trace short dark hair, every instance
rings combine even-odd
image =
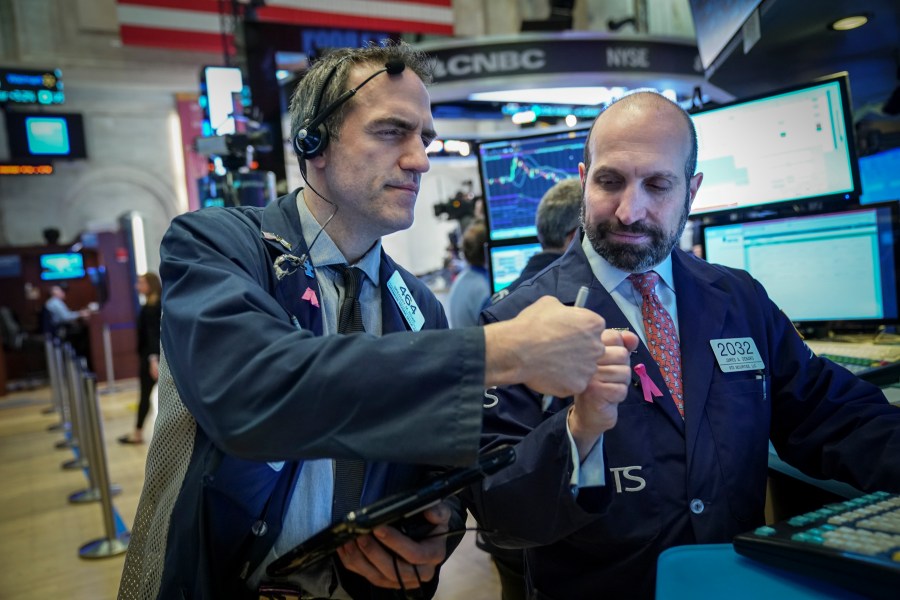
[[[656,98],[661,103],[667,104],[675,108],[683,117],[690,135],[690,150],[685,165],[685,178],[687,186],[696,171],[698,158],[698,143],[696,129],[690,114],[679,105],[655,90],[645,89],[640,89],[627,94],[611,102],[603,108],[591,125],[584,148],[584,157],[585,171],[589,170],[591,163],[591,153],[590,142],[594,128],[602,115],[613,106],[618,103],[631,104],[647,98]]]
[[[462,237],[461,249],[465,259],[470,265],[483,266],[486,264],[485,246],[487,239],[487,232],[485,223],[481,220],[475,220],[464,231]]]
[[[569,178],[560,181],[553,185],[542,197],[537,209],[536,220],[537,236],[543,248],[559,249],[565,245],[566,237],[580,225],[580,219],[582,200],[582,186],[579,178]]]
[[[314,117],[313,112],[316,108],[317,97],[321,90],[321,100],[318,107],[319,112],[335,100],[346,90],[349,73],[354,66],[363,64],[384,65],[390,61],[401,61],[427,84],[431,82],[432,67],[426,55],[403,42],[394,42],[386,39],[382,45],[373,44],[362,48],[342,48],[329,53],[318,60],[312,65],[295,89],[290,102],[291,136],[292,141],[303,125]],[[353,102],[352,98],[326,119],[324,124],[331,139],[339,138],[341,126],[343,122],[347,106]]]

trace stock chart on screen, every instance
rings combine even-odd
[[[535,217],[537,207],[543,194],[556,183],[564,179],[578,176],[578,164],[582,161],[584,145],[588,129],[553,132],[507,139],[482,142],[478,148],[480,171],[491,241],[536,236]]]

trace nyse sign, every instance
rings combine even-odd
[[[649,48],[643,47],[629,47],[623,48],[614,46],[606,49],[606,67],[619,68],[624,67],[634,69],[650,69],[650,52]]]

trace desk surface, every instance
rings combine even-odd
[[[772,568],[737,554],[731,544],[681,546],[668,549],[660,555],[657,568],[656,600],[757,600],[761,598],[801,600],[821,600],[825,599],[856,600],[865,597],[839,587],[784,570]]]

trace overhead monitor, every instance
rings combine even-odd
[[[698,138],[698,171],[703,173],[704,178],[691,209],[691,215],[723,211],[745,211],[782,203],[857,200],[861,188],[853,132],[848,82],[846,75],[838,75],[816,82],[698,112],[692,115]]]
[[[508,245],[493,245],[489,247],[489,262],[492,292],[497,292],[505,288],[519,276],[530,258],[535,254],[541,251],[540,243],[534,239]]]
[[[61,113],[15,112],[6,112],[6,124],[11,156],[16,159],[46,159],[61,158],[80,159],[87,158],[82,114]]]
[[[860,204],[869,204],[875,202],[893,201],[900,200],[900,147],[859,158],[859,166],[863,192],[860,198]]]
[[[703,69],[710,69],[719,57],[724,55],[732,40],[736,39],[744,24],[753,12],[760,4],[762,0],[730,0],[726,2],[719,0],[689,0],[696,36],[697,47]]]
[[[709,262],[744,269],[763,284],[772,299],[793,322],[815,325],[828,323],[831,328],[864,328],[898,322],[897,237],[897,203],[883,203],[841,211],[712,226],[704,228],[704,255]]]
[[[80,253],[55,253],[53,254],[45,254],[40,256],[41,273],[40,274],[41,280],[48,281],[71,279],[83,278],[86,274],[84,266],[83,257]]]
[[[578,165],[582,160],[588,129],[558,130],[483,142],[478,143],[479,169],[483,192],[490,240],[504,240],[536,235],[535,217],[538,205],[544,193],[556,183],[564,179],[578,176]]]

